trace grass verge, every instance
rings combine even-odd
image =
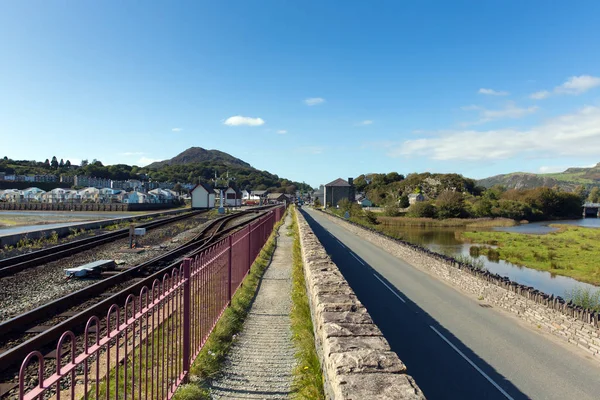
[[[315,340],[311,315],[305,284],[299,232],[296,220],[296,210],[292,208],[292,223],[289,228],[289,233],[293,238],[292,297],[293,303],[291,313],[291,319],[293,338],[296,349],[295,357],[297,361],[297,365],[293,373],[293,398],[317,400],[324,399],[323,378],[321,367],[315,346]]]
[[[542,235],[534,235],[517,233],[489,231],[485,232],[464,232],[460,235],[470,242],[491,245],[498,245],[496,249],[481,246],[478,251],[493,258],[503,259],[514,264],[545,271],[558,275],[562,275],[600,286],[600,267],[598,261],[600,257],[600,230],[596,229],[564,225],[551,225],[558,228],[558,231]]]
[[[203,348],[191,367],[191,383],[180,387],[175,394],[174,400],[210,400],[210,394],[208,387],[208,382],[217,375],[221,368],[222,364],[233,344],[237,334],[241,331],[245,319],[249,310],[260,280],[270,261],[276,247],[276,233],[279,227],[284,223],[287,212],[275,226],[271,235],[252,266],[242,285],[233,296],[231,304],[225,311],[219,320]]]

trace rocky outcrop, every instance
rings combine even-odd
[[[424,396],[412,377],[406,374],[406,367],[389,346],[378,327],[374,324],[367,310],[358,299],[337,267],[326,253],[323,247],[306,222],[301,212],[297,213],[307,290],[315,333],[316,346],[323,370],[325,391],[328,399],[351,400],[374,399],[382,400],[403,399],[424,399]]]

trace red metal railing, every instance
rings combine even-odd
[[[38,351],[30,353],[23,362],[19,374],[19,399],[69,398],[74,399],[170,399],[179,385],[186,379],[191,364],[201,351],[208,337],[267,240],[276,222],[280,220],[285,209],[281,207],[271,211],[248,226],[224,239],[193,258],[186,258],[181,266],[164,275],[162,281],[154,280],[151,289],[143,287],[138,296],[129,295],[123,308],[113,304],[104,320],[93,316],[87,323],[82,337],[77,337],[69,330],[62,335],[56,347],[54,372],[47,371],[42,353]],[[31,362],[37,358],[37,367]]]

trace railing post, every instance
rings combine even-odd
[[[229,306],[231,305],[232,295],[232,235],[228,235],[228,244],[229,248],[228,257],[228,296]]]
[[[183,303],[183,370],[185,375],[184,382],[187,382],[189,376],[191,353],[191,314],[190,310],[191,300],[191,291],[190,287],[191,273],[191,268],[192,258],[185,258],[183,262],[183,273],[184,277],[183,296],[184,296]]]
[[[252,255],[251,246],[251,237],[252,227],[252,223],[249,223],[248,226],[248,264],[246,270],[247,273],[250,269],[253,261],[252,258],[251,253]]]

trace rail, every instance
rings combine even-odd
[[[122,309],[114,303],[103,320],[93,315],[87,322],[81,344],[71,331],[64,332],[58,342],[56,349],[56,368],[54,373],[46,373],[43,354],[39,351],[31,352],[23,361],[19,375],[19,399],[32,399],[52,395],[74,398],[151,398],[170,399],[176,389],[187,377],[190,365],[200,352],[208,337],[270,235],[274,225],[283,215],[285,207],[279,207],[260,217],[257,221],[219,241],[192,258],[185,258],[183,263],[153,281],[151,286],[142,286],[138,297],[129,294]],[[29,365],[37,359],[37,368]],[[68,354],[63,350],[68,344]],[[29,387],[33,380],[36,387]]]
[[[75,254],[95,247],[99,245],[111,242],[129,236],[129,228],[125,228],[95,236],[63,244],[0,260],[0,277],[9,276],[29,268]],[[161,220],[138,225],[137,227],[152,229],[171,223],[197,215],[206,211],[194,211]]]

